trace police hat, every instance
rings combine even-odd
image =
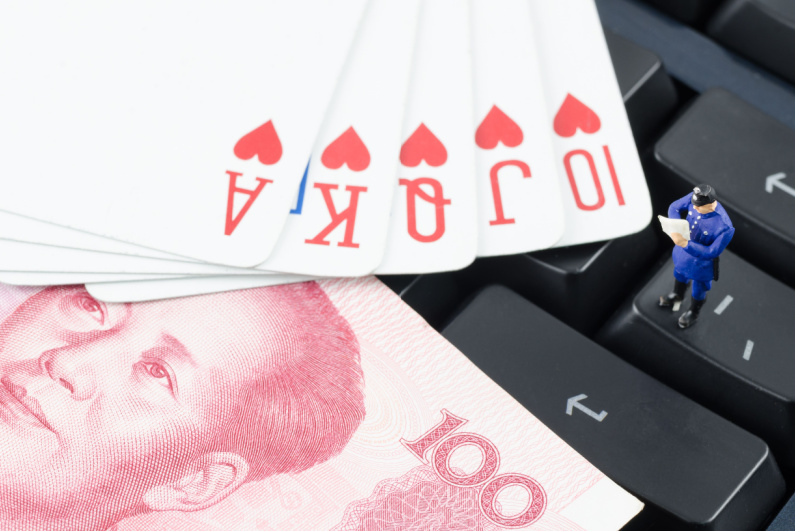
[[[717,198],[716,193],[713,187],[707,184],[698,184],[693,190],[693,194],[691,200],[692,204],[696,206],[702,206],[713,203]]]

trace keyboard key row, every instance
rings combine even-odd
[[[443,331],[443,335],[510,394],[608,476],[649,504],[647,510],[688,529],[746,531],[762,524],[784,493],[784,482],[765,442],[663,385],[503,287],[493,286],[481,291]],[[674,528],[667,524],[660,529]]]
[[[764,69],[727,50],[718,43],[692,28],[660,15],[656,8],[630,0],[596,0],[601,20],[604,27],[649,50],[660,57],[667,72],[675,79],[696,92],[700,93],[714,87],[722,87],[795,130],[795,87]]]
[[[795,466],[795,368],[795,330],[792,326],[795,291],[760,271],[729,251],[721,255],[721,276],[707,296],[707,302],[697,323],[684,331],[677,327],[677,319],[685,306],[677,313],[658,305],[659,296],[670,291],[674,283],[672,262],[666,263],[632,300],[625,304],[596,337],[600,343],[632,364],[719,414],[761,437],[769,444],[781,464]]]
[[[791,0],[728,0],[709,22],[708,33],[717,41],[775,73],[791,83],[795,83],[795,3]]]

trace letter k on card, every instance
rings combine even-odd
[[[302,215],[290,216],[273,254],[261,267],[270,270],[322,276],[358,276],[373,272],[381,261],[385,247],[393,192],[397,186],[403,114],[408,86],[415,32],[420,1],[371,0],[361,23],[361,28],[338,83],[335,99],[329,108],[314,147],[308,172]]]

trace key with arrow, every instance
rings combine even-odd
[[[697,184],[708,183],[715,187],[719,201],[727,210],[736,230],[729,248],[773,276],[795,287],[795,199],[795,131],[725,90],[713,89],[703,93],[673,124],[655,146],[654,181],[664,188],[671,201],[683,196]]]
[[[493,286],[483,289],[444,329],[442,334],[500,386],[589,461],[623,487],[642,498],[646,505],[641,518],[651,519],[661,529],[690,529],[704,531],[742,531],[758,528],[783,494],[783,480],[765,442],[681,395],[638,370],[506,288]]]
[[[786,173],[778,173],[767,177],[766,182],[765,188],[768,193],[774,193],[774,188],[777,188],[794,197],[795,197],[795,189],[781,182],[786,177]]]
[[[580,403],[580,402],[588,397],[584,393],[570,398],[567,401],[566,415],[573,415],[573,409],[576,408],[597,421],[600,422],[607,416],[607,411],[602,411],[598,414]]]

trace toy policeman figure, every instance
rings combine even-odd
[[[668,217],[674,219],[685,218],[690,226],[690,238],[688,242],[680,233],[672,233],[671,237],[675,244],[672,255],[674,264],[674,274],[675,282],[673,292],[659,298],[660,307],[673,307],[675,311],[683,300],[689,281],[693,281],[691,305],[688,310],[679,317],[678,326],[683,329],[691,326],[695,323],[706,300],[706,292],[711,289],[712,280],[718,280],[718,257],[728,244],[734,234],[735,230],[724,208],[717,202],[714,188],[707,184],[700,184],[694,188],[693,193],[671,203],[668,212]]]

